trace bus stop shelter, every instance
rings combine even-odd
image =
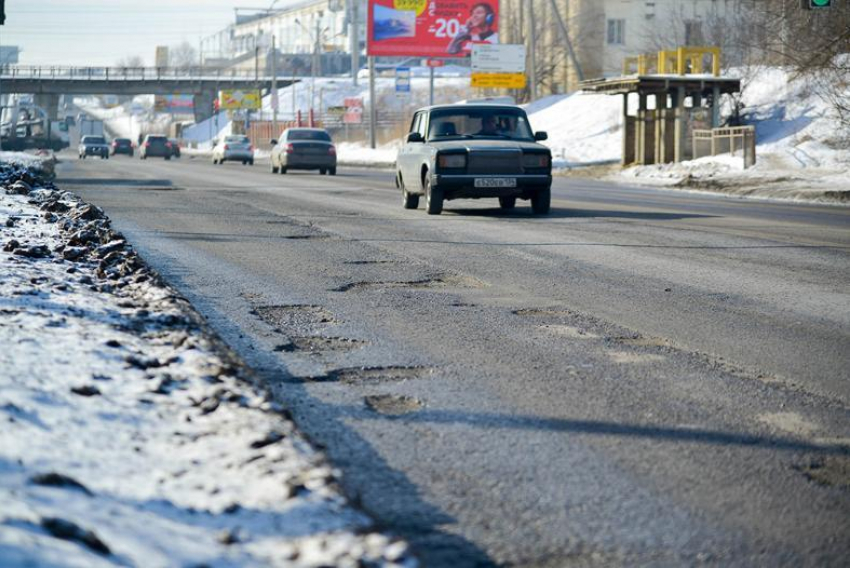
[[[692,135],[694,129],[712,129],[720,126],[720,99],[723,94],[732,94],[740,91],[740,79],[720,77],[709,75],[631,75],[618,77],[591,80],[582,82],[581,87],[586,92],[623,96],[623,115],[622,164],[625,166],[677,162],[693,158]],[[636,99],[637,105],[629,104]]]

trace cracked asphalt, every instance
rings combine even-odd
[[[298,424],[342,472],[345,493],[383,527],[409,540],[425,566],[832,566],[845,565],[850,546],[850,208],[756,201],[628,187],[575,179],[556,179],[552,215],[538,219],[523,202],[513,214],[501,214],[494,200],[448,202],[442,217],[404,209],[389,172],[341,169],[335,178],[305,172],[271,176],[267,163],[212,165],[205,159],[76,161],[66,154],[56,184],[102,207],[150,264],[183,293],[291,409]]]

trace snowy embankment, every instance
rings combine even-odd
[[[287,417],[251,380],[250,371],[211,333],[197,313],[147,267],[99,209],[39,178],[22,165],[9,165],[10,160],[32,160],[6,154],[0,166],[0,344],[0,498],[0,556],[3,566],[415,566],[405,543],[372,531],[367,518],[347,505],[336,486],[334,469],[307,443]]]

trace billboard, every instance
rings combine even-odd
[[[192,114],[194,111],[194,96],[191,94],[184,94],[177,93],[170,95],[165,95],[156,97],[155,102],[155,111],[160,112],[176,114]]]
[[[367,54],[371,56],[467,57],[470,53],[471,46],[477,43],[498,44],[498,22],[499,0],[368,0]]]
[[[261,109],[261,95],[259,90],[224,90],[219,92],[219,109],[224,110]]]

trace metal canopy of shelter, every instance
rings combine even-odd
[[[740,91],[740,79],[720,77],[709,75],[632,75],[584,81],[580,84],[584,92],[623,96],[623,117],[622,164],[626,166],[635,164],[642,165],[685,161],[693,157],[692,134],[694,129],[716,128],[720,126],[720,99],[722,94],[732,94]],[[629,101],[635,99],[636,107]]]

